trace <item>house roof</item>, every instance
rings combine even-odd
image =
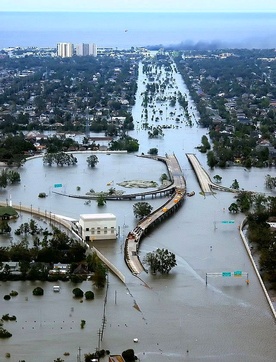
[[[10,206],[0,206],[0,216],[8,215],[9,216],[18,216],[18,214],[16,210]]]

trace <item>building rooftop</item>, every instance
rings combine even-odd
[[[113,219],[117,217],[114,214],[110,213],[97,213],[95,214],[82,214],[81,213],[80,218],[84,220],[88,220],[95,219],[93,220],[104,219]]]

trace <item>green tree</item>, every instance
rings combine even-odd
[[[153,155],[158,155],[158,149],[156,148],[150,148],[148,152],[148,154]]]
[[[96,198],[98,206],[104,206],[106,204],[106,200],[105,196],[103,192],[102,192],[97,196],[97,200]]]
[[[6,169],[2,169],[1,173],[0,174],[0,187],[5,188],[7,187],[8,183],[8,178],[7,171]]]
[[[123,357],[125,362],[134,362],[138,359],[137,358],[134,353],[134,350],[133,349],[129,349],[122,352],[122,357]]]
[[[88,300],[93,300],[94,298],[94,293],[91,291],[86,291],[85,294],[85,299]]]
[[[228,209],[230,211],[228,212],[234,213],[238,213],[239,209],[238,205],[236,204],[238,203],[231,203],[231,204]]]
[[[234,178],[232,185],[229,187],[235,190],[239,190],[239,184],[237,180],[235,179]]]
[[[237,201],[236,201],[238,205],[241,212],[245,212],[249,211],[252,205],[253,199],[252,193],[250,192],[244,191],[240,191],[238,194]]]
[[[163,181],[167,181],[168,179],[168,175],[165,173],[163,173],[160,177],[161,182],[163,183]]]
[[[19,262],[20,270],[21,273],[23,278],[25,278],[26,277],[28,272],[30,268],[30,262],[28,261],[23,260]]]
[[[139,144],[138,140],[126,135],[115,141],[111,141],[110,146],[110,150],[125,150],[128,152],[137,152],[139,149]]]
[[[0,220],[0,234],[3,233],[10,233],[11,229],[11,228],[8,223],[7,220]]]
[[[171,252],[168,251],[168,249],[160,249],[158,248],[157,250],[153,252],[147,253],[144,259],[144,262],[148,265],[149,265],[153,273],[158,272],[162,274],[168,274],[171,270],[171,269],[177,265],[175,256],[176,255]]]
[[[216,181],[214,182],[221,183],[222,177],[221,176],[217,174],[218,175],[213,176],[213,179]]]
[[[36,287],[33,291],[33,295],[38,296],[40,296],[44,294],[44,292],[43,288],[39,287]]]
[[[72,290],[72,294],[73,293],[75,298],[82,298],[84,294],[82,290],[79,288],[75,288]]]
[[[267,176],[266,174],[265,180],[265,184],[266,188],[270,189],[271,190],[275,189],[276,187],[276,177],[272,177],[272,176],[268,174]]]
[[[142,219],[150,214],[153,208],[149,203],[145,202],[139,202],[135,204],[134,203],[133,208],[134,216],[137,218]]]
[[[212,169],[216,166],[218,162],[213,151],[208,151],[207,154],[207,162],[208,166]]]
[[[90,155],[87,159],[86,161],[89,167],[94,168],[99,161],[97,156],[95,155]]]
[[[9,170],[7,174],[7,178],[10,183],[12,184],[17,183],[21,181],[20,176],[20,175],[17,171],[11,170]]]
[[[107,270],[104,264],[99,260],[95,268],[93,276],[93,284],[98,288],[102,288],[105,286],[107,274]]]

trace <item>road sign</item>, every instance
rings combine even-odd
[[[225,277],[231,277],[231,272],[222,272],[222,276]]]
[[[233,277],[242,277],[242,271],[241,271],[237,270],[239,271],[234,271],[233,275],[235,276]]]
[[[58,184],[54,184],[54,188],[61,188],[62,186],[62,184],[60,183],[56,183]]]
[[[220,222],[223,224],[234,224],[234,220],[224,220]]]

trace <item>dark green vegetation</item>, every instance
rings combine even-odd
[[[110,150],[114,151],[121,150],[126,150],[129,152],[137,152],[139,149],[139,145],[138,140],[126,135],[123,136],[116,140],[113,140],[110,144]]]
[[[129,349],[122,352],[122,357],[123,357],[125,362],[135,362],[137,359],[137,357],[136,357],[133,349]]]
[[[94,293],[95,292],[90,291],[86,291],[84,295],[85,295],[85,299],[88,300],[93,300],[95,296]]]
[[[44,192],[40,192],[38,195],[39,198],[46,198],[47,194]]]
[[[9,166],[13,165],[19,167],[23,165],[26,156],[32,155],[36,150],[34,144],[27,140],[25,138],[22,133],[18,134],[19,135],[14,135],[7,133],[5,137],[0,137],[0,161],[5,163]],[[12,119],[6,122],[12,125]],[[0,122],[0,130],[1,128],[2,122]],[[0,112],[0,121],[1,119],[1,110]],[[1,102],[0,104],[0,110],[1,108]]]
[[[150,150],[149,148],[148,154],[151,155],[158,155],[158,149],[156,148],[151,148]]]
[[[112,125],[108,124],[108,120],[111,116],[115,118],[127,116],[124,126],[125,129],[133,129],[129,121],[128,106],[132,106],[135,101],[137,70],[137,59],[139,55],[132,54],[132,57],[122,54],[115,57],[106,56],[90,57],[78,57],[62,59],[56,58],[43,58],[35,57],[16,59],[0,58],[0,67],[6,69],[6,75],[3,80],[4,90],[0,95],[0,104],[2,112],[3,121],[0,128],[4,133],[13,133],[21,129],[34,130],[39,126],[39,130],[50,129],[58,129],[64,131],[84,131],[87,117],[89,121],[90,131],[112,133]],[[24,71],[24,78],[17,75]],[[41,115],[43,115],[43,121],[38,122]]]
[[[11,316],[8,314],[6,314],[2,316],[2,320],[7,321],[16,321],[16,316],[15,315]]]
[[[4,168],[6,169],[2,169],[0,173],[0,186],[1,188],[5,188],[9,185],[15,184],[20,182],[21,178],[20,179],[20,175],[17,171],[8,169]]]
[[[32,131],[55,130],[59,132],[103,132],[112,138],[110,145],[112,150],[124,149],[135,153],[139,147],[138,142],[127,135],[128,131],[134,128],[130,107],[134,105],[137,86],[138,63],[142,58],[141,54],[123,52],[116,52],[116,56],[76,57],[67,59],[30,57],[16,59],[0,58],[0,66],[4,71],[1,77],[0,108],[0,130],[3,134],[0,146],[0,161],[15,165],[21,165],[25,156],[35,151],[36,139],[35,135],[30,135],[25,139],[21,131]],[[152,98],[157,95],[157,101],[162,102],[164,89],[170,82],[171,78],[156,83],[151,80],[153,66],[164,67],[168,74],[174,69],[181,73],[197,106],[200,116],[200,125],[209,128],[209,141],[206,136],[200,147],[202,152],[207,152],[209,167],[223,167],[238,163],[245,167],[274,165],[276,155],[274,134],[276,118],[275,104],[276,94],[275,88],[276,71],[274,50],[260,50],[230,49],[226,50],[172,52],[169,56],[159,53],[155,59],[143,59],[143,69],[149,80],[143,97],[144,115],[144,126],[148,125],[147,107],[151,106]],[[96,149],[100,146],[87,138],[83,144],[77,144],[74,140],[55,136],[54,142],[48,138],[40,139],[39,143],[51,153],[84,149]],[[177,100],[183,108],[183,114],[176,115],[169,111],[168,116],[173,117],[177,123],[185,116],[186,122],[192,126],[192,116],[189,112],[186,94],[175,92],[170,98],[170,107],[174,107]],[[148,128],[149,137],[159,137],[163,135],[162,128],[157,126]],[[162,110],[155,114],[155,122],[159,121]],[[171,57],[175,60],[177,66],[176,70]]]
[[[208,163],[211,168],[216,166],[223,167],[236,163],[248,167],[255,166],[260,167],[275,165],[276,153],[276,141],[274,132],[276,127],[276,106],[275,102],[276,96],[276,66],[274,50],[247,50],[228,50],[224,51],[220,50],[214,51],[192,51],[178,52],[175,58],[176,64],[188,87],[191,95],[195,101],[200,115],[200,124],[210,130],[209,135],[212,142],[212,151],[204,146],[204,151],[208,151]]]
[[[110,355],[110,351],[108,350],[98,350],[94,353],[89,353],[84,355],[84,361],[86,362],[90,362],[94,360],[100,360],[106,356]],[[137,355],[136,357],[133,349],[127,349],[122,352],[122,356],[125,362],[134,362],[138,361]]]
[[[43,288],[39,287],[36,287],[33,291],[33,295],[37,296],[41,296],[45,293],[44,292]]]
[[[242,212],[246,214],[248,227],[247,232],[247,237],[250,243],[253,256],[256,252],[259,260],[260,270],[263,280],[267,283],[269,283],[269,288],[276,289],[276,267],[275,269],[276,261],[276,235],[275,228],[268,223],[276,223],[276,197],[268,196],[245,191],[239,191],[236,201],[229,206],[229,211],[233,213]]]
[[[82,290],[81,289],[77,287],[76,289],[75,287],[72,291],[72,294],[73,292],[75,298],[82,298],[84,294]]]
[[[127,145],[126,149],[132,152],[137,150],[137,142],[131,143],[127,132],[134,129],[133,120],[130,109],[135,103],[135,99],[139,54],[128,55],[120,52],[114,57],[107,56],[89,57],[77,57],[65,59],[30,57],[15,59],[7,57],[0,59],[0,67],[3,71],[0,77],[0,130],[2,134],[0,142],[0,161],[13,165],[20,166],[26,157],[46,147],[48,153],[56,153],[62,151],[68,151],[90,149],[98,149],[99,145],[88,138],[80,145],[73,140],[64,136],[66,132],[104,132],[106,136],[112,137],[114,142],[118,136],[119,142],[114,144],[115,150]],[[38,142],[35,133],[30,133],[23,137],[22,131],[36,131],[41,132],[45,130],[53,130],[63,134],[56,137],[40,137]]]
[[[176,255],[171,252],[170,252],[166,249],[160,249],[158,248],[157,250],[153,252],[147,253],[144,259],[144,261],[150,268],[152,273],[154,273],[158,272],[162,274],[168,274],[171,270],[171,269],[177,265],[175,256]]]
[[[0,327],[0,338],[9,338],[13,335],[1,326]]]
[[[105,195],[102,191],[97,197],[97,203],[99,207],[104,206],[106,204],[106,200]]]
[[[49,166],[51,166],[54,164],[56,164],[58,166],[64,166],[76,165],[77,163],[77,159],[73,154],[69,154],[64,152],[59,152],[55,153],[46,153],[43,157],[43,163]]]
[[[86,162],[87,161],[88,166],[94,168],[99,161],[97,156],[95,155],[91,155],[87,158]]]
[[[84,355],[84,361],[86,362],[90,362],[94,360],[92,359],[99,360],[104,357],[110,355],[110,351],[108,350],[98,350],[94,353],[89,353]]]
[[[102,288],[105,286],[107,275],[107,269],[105,265],[104,265],[96,254],[97,253],[93,253],[88,255],[86,260],[88,269],[92,271],[93,271],[92,279],[93,285],[94,285],[98,288]],[[93,295],[89,294],[88,296],[90,297]]]
[[[134,216],[139,219],[142,219],[150,214],[153,208],[149,203],[145,202],[138,202],[134,204],[133,207]]]
[[[95,287],[101,288],[105,286],[107,271],[103,264],[96,254],[92,254],[86,255],[86,248],[81,245],[75,240],[57,228],[53,226],[51,232],[47,228],[43,229],[38,226],[35,220],[31,219],[29,223],[24,223],[15,231],[15,235],[21,239],[19,243],[14,243],[9,247],[0,247],[0,254],[0,280],[45,280],[54,281],[59,279],[64,280],[70,279],[75,282],[80,282],[86,279],[89,274]],[[66,273],[59,272],[59,267],[53,271],[53,263],[59,265],[59,263],[68,265]],[[9,262],[19,263],[15,274],[11,267],[7,264]]]

